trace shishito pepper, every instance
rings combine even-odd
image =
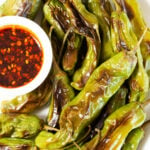
[[[124,82],[132,74],[137,62],[136,55],[135,57],[134,51],[130,52],[121,52],[104,63],[96,69],[90,77],[90,78],[82,91],[70,102],[64,107],[61,114],[59,123],[60,127],[60,131],[59,131],[55,134],[49,133],[45,131],[43,131],[37,136],[36,140],[36,144],[39,148],[56,149],[61,148],[67,144],[76,140],[83,129],[89,125],[93,120],[97,118],[101,111],[104,106],[112,95],[116,93],[116,92],[121,86]]]
[[[90,11],[96,15],[97,16],[100,28],[102,31],[102,47],[100,61],[102,62],[108,59],[112,56],[114,55],[113,46],[112,48],[111,33],[110,27],[111,23],[111,17],[109,13],[104,5],[104,2],[103,2],[99,0],[89,0],[91,1],[87,1],[86,4]]]
[[[0,141],[0,149],[3,150],[37,150],[37,148],[34,143],[33,141],[24,139],[10,138],[1,138]]]
[[[129,133],[129,134],[126,140],[124,146],[123,144],[122,150],[137,150],[138,146],[140,142],[144,136],[144,130],[143,129],[139,127],[140,128],[135,129]]]
[[[82,90],[89,78],[92,73],[97,66],[99,61],[100,51],[100,46],[101,48],[99,33],[98,21],[96,17],[96,16],[89,12],[87,10],[81,0],[72,0],[74,1],[66,0],[68,1],[59,0],[64,4],[71,19],[72,24],[74,25],[75,31],[85,37],[87,42],[87,52],[84,61],[82,62],[82,66],[77,70],[73,76],[73,81],[71,84],[74,88],[78,90]]]
[[[112,56],[113,55],[119,51],[124,50],[131,50],[138,43],[137,38],[134,32],[131,24],[126,14],[117,10],[116,12],[112,12],[111,17],[111,41],[113,52],[111,52]],[[135,71],[134,72],[131,79],[130,80],[129,85],[130,83],[130,101],[141,101],[145,100],[149,87],[149,79],[146,71],[143,64],[143,59],[141,53],[140,46],[137,51],[138,63],[138,64]],[[109,51],[108,54],[110,54],[111,53]],[[107,52],[103,53],[106,54]],[[98,11],[100,9],[99,7]]]
[[[126,138],[130,131],[140,126],[144,123],[146,116],[145,118],[145,114],[139,103],[135,102],[130,103],[122,107],[109,116],[106,120],[104,124],[104,126],[101,132],[101,139],[96,149],[99,150],[99,149],[104,150],[112,149],[113,150],[119,150],[122,146]]]
[[[34,19],[41,5],[41,0],[6,0],[0,7],[0,16],[8,16],[17,15],[27,17],[33,19]]]
[[[70,72],[72,72],[74,69],[77,62],[78,56],[78,52],[80,49],[82,42],[82,37],[74,32],[73,27],[70,20],[71,20],[67,13],[66,9],[61,2],[58,1],[60,0],[50,0],[45,4],[44,9],[44,13],[47,20],[53,27],[55,32],[56,32],[57,36],[63,44],[65,36],[68,34],[68,37],[66,37],[67,44],[63,58],[63,62],[62,65],[64,70]],[[60,45],[60,51],[64,50],[63,49],[62,50]],[[60,53],[62,53],[61,51]],[[69,32],[71,33],[68,33]]]
[[[0,114],[0,138],[5,137],[22,138],[29,138],[33,137],[40,132],[41,129],[42,131],[43,122],[35,116],[31,115],[21,114]]]
[[[78,51],[80,50],[82,43],[83,37],[75,33],[73,33],[71,32],[68,37],[67,40],[67,47],[66,47],[62,62],[63,69],[68,72],[71,73],[73,72],[78,60]]]
[[[108,149],[115,150],[120,150],[122,147],[124,143],[126,138],[130,132],[131,131],[136,128],[142,125],[144,122],[146,118],[146,115],[140,103],[136,102],[132,102],[120,108],[110,115],[105,121],[103,129],[101,131],[101,137],[98,144],[93,150],[110,150]],[[91,141],[85,144],[81,149],[84,150],[88,150],[88,148],[90,149],[90,147],[87,147],[85,145],[88,145],[93,139]],[[96,139],[99,135],[97,134],[94,138]],[[133,145],[135,144],[134,142]],[[138,141],[137,142],[138,144]]]
[[[66,14],[66,10],[62,3],[57,0],[50,0],[46,2],[43,8],[44,14],[44,15],[46,19],[49,23],[49,24],[53,26],[58,38],[62,40],[63,40],[65,33],[70,27],[70,19],[67,13]]]
[[[53,83],[52,89],[52,93],[50,101],[49,114],[48,112],[47,121],[49,126],[54,127],[59,126],[58,124],[59,118],[61,111],[66,104],[70,101],[72,100],[72,99],[75,95],[73,88],[70,85],[69,79],[67,75],[64,71],[62,71],[57,62],[58,60],[59,55],[57,52],[59,48],[58,41],[57,42],[58,38],[53,34],[52,29],[49,34],[49,37],[52,43],[52,47],[54,56],[53,58],[53,62],[51,74],[51,79]]]
[[[109,101],[104,108],[101,114],[98,118],[98,122],[94,128],[102,129],[105,119],[112,113],[118,109],[126,104],[126,101],[128,92],[127,88],[123,87],[121,87],[117,92]],[[93,135],[95,133],[94,131]]]

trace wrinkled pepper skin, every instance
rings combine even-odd
[[[90,11],[91,12],[95,14],[97,16],[100,28],[102,31],[102,48],[101,52],[100,61],[103,62],[108,59],[112,56],[114,55],[113,47],[112,46],[111,35],[110,26],[111,22],[111,18],[105,7],[103,2],[99,0],[90,0],[90,1],[88,0],[86,3],[86,4]]]
[[[42,131],[43,123],[43,122],[35,116],[31,115],[21,114],[0,114],[0,138],[4,137],[21,138],[29,138],[33,137],[40,132],[41,129]]]
[[[49,24],[53,26],[58,38],[61,40],[63,40],[65,33],[70,27],[70,19],[67,13],[66,14],[66,10],[62,3],[57,0],[50,0],[46,2],[43,8],[45,18],[46,18],[49,23]]]
[[[73,88],[70,86],[70,82],[68,77],[66,73],[63,71],[61,69],[58,64],[58,59],[59,55],[58,50],[59,52],[59,47],[58,38],[54,35],[52,31],[50,31],[50,37],[49,37],[52,43],[53,57],[53,63],[51,73],[51,82],[53,82],[52,90],[52,94],[50,100],[49,112],[47,118],[47,122],[49,126],[54,127],[59,127],[58,123],[60,114],[62,110],[62,109],[68,102],[72,100],[75,95]]]
[[[115,56],[110,59],[101,65],[94,71],[83,90],[70,102],[64,107],[61,114],[59,123],[60,127],[60,131],[59,131],[55,134],[49,133],[45,131],[41,132],[37,137],[36,140],[36,144],[39,148],[56,149],[61,148],[67,144],[71,142],[76,140],[83,129],[88,126],[91,122],[97,118],[105,104],[106,104],[111,96],[116,93],[118,89],[119,89],[126,79],[128,79],[131,74],[132,74],[137,62],[136,56],[132,53],[124,52],[120,52]]]
[[[53,71],[52,76],[53,84],[52,91],[52,95],[50,101],[49,113],[47,119],[48,125],[52,127],[60,126],[58,124],[60,114],[64,106],[70,101],[74,98],[75,94],[73,89],[70,85],[69,79],[66,73],[61,70],[58,65],[56,61],[53,61],[53,67],[52,65]]]
[[[68,72],[71,73],[73,73],[74,70],[78,59],[78,51],[80,50],[82,43],[83,37],[79,35],[74,33],[70,33],[70,35],[68,37],[67,43],[67,47],[64,54],[62,62],[63,69]]]
[[[94,130],[97,129],[101,130],[103,127],[105,119],[112,113],[118,109],[126,104],[127,95],[128,93],[128,89],[124,86],[122,86],[117,92],[117,93],[112,96],[112,97],[103,109],[99,117],[98,117],[93,125],[91,125],[92,127],[92,129],[90,133],[85,139],[86,142],[91,140],[97,133],[98,132]]]
[[[67,1],[59,0],[64,4],[71,19],[71,23],[74,25],[75,31],[85,37],[87,42],[87,52],[85,58],[82,63],[82,66],[77,70],[76,71],[73,76],[73,82],[70,84],[77,90],[82,90],[89,78],[92,73],[97,66],[99,61],[100,51],[101,44],[100,40],[98,22],[96,16],[89,12],[87,10],[81,0],[72,0],[74,1],[66,0]]]
[[[144,130],[142,128],[139,128],[135,129],[129,133],[129,134],[126,140],[124,146],[123,144],[122,150],[137,150],[138,146],[140,142],[144,136]]]
[[[0,141],[0,149],[3,150],[37,150],[37,148],[34,143],[35,142],[33,142],[30,140],[23,139],[11,138],[1,138]]]
[[[101,132],[101,139],[96,149],[94,150],[109,150],[107,149],[116,150],[120,150],[126,138],[130,132],[132,130],[142,125],[144,122],[146,116],[144,112],[139,103],[135,102],[132,102],[124,106],[117,110],[109,116],[106,120],[104,124],[104,126]]]
[[[77,62],[78,53],[80,49],[82,42],[82,37],[74,32],[73,28],[73,24],[72,26],[70,17],[67,12],[66,9],[61,2],[58,1],[60,0],[49,0],[44,6],[44,13],[46,18],[50,25],[54,27],[54,31],[56,32],[57,36],[62,43],[63,44],[65,35],[69,33],[67,33],[70,29],[70,32],[66,39],[67,43],[66,49],[62,51],[65,51],[62,60],[62,65],[64,70],[70,73],[70,72],[73,73],[73,71]]]
[[[0,7],[0,16],[8,16],[17,15],[27,17],[31,19],[34,19],[41,5],[41,0],[6,0]]]
[[[11,100],[7,101],[7,100],[2,102],[2,105],[0,106],[3,113],[27,113],[32,112],[38,108],[39,108],[46,104],[50,98],[51,94],[51,90],[52,86],[50,79],[50,75],[48,75],[47,79],[36,89],[35,90],[24,95],[22,95],[18,96]]]
[[[98,122],[94,128],[102,129],[105,119],[111,114],[118,109],[126,104],[127,95],[128,93],[128,89],[124,87],[121,87],[117,92],[109,101],[104,108],[101,115],[100,116],[99,118],[98,116],[99,121]]]

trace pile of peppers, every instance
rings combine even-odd
[[[144,136],[144,132],[143,127],[150,119],[149,111],[150,107],[149,93],[150,89],[150,32],[144,20],[137,0],[42,0],[6,0],[0,7],[0,16],[17,15],[31,19],[35,19],[39,11],[43,10],[43,17],[41,22],[41,26],[47,34],[52,44],[53,56],[53,62],[51,71],[43,83],[38,88],[31,92],[24,95],[19,95],[10,101],[3,101],[1,108],[2,112],[0,115],[0,149],[3,150],[137,150],[139,144]],[[49,105],[49,111],[47,115],[46,122],[31,113],[47,104]]]

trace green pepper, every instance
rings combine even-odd
[[[144,123],[146,116],[146,115],[141,106],[140,103],[136,102],[132,102],[118,109],[109,116],[105,121],[103,129],[101,131],[101,137],[98,144],[94,150],[109,150],[107,149],[116,150],[120,150],[123,145],[126,138],[130,132],[131,131],[136,128],[140,126]],[[95,139],[99,137],[96,134]],[[88,150],[89,146],[87,149],[83,149],[84,150]],[[91,142],[91,141],[87,143],[85,144],[87,144]],[[84,146],[82,147],[84,148]]]
[[[111,22],[111,18],[105,7],[103,2],[98,0],[91,0],[87,2],[87,6],[91,12],[95,14],[97,16],[100,28],[102,31],[102,49],[101,54],[100,61],[103,62],[109,58],[114,55],[113,47],[112,46],[111,35],[110,26]]]
[[[140,106],[140,104],[135,102],[133,102],[131,103],[126,105],[117,110],[107,118],[104,124],[104,126],[101,132],[101,139],[97,147],[97,149],[101,148],[103,150],[111,149],[113,150],[120,149],[122,146],[125,140],[125,139],[131,130],[136,128],[140,126],[144,123],[145,118],[145,114]]]
[[[126,86],[122,86],[112,98],[111,98],[102,111],[100,115],[92,126],[92,129],[90,133],[85,139],[85,141],[90,141],[92,137],[94,137],[96,135],[97,131],[94,129],[98,129],[101,130],[104,124],[105,119],[112,113],[118,109],[126,104],[126,100],[128,92],[127,88],[124,87]]]
[[[43,122],[35,116],[31,115],[21,114],[0,114],[0,137],[5,137],[22,138],[29,138],[34,137],[41,129],[42,131]]]
[[[49,133],[45,131],[43,131],[37,136],[36,141],[36,145],[41,148],[54,149],[62,148],[62,147],[71,142],[76,140],[83,129],[89,125],[93,120],[97,118],[105,104],[106,104],[111,96],[117,92],[117,91],[124,82],[125,80],[129,78],[135,68],[137,61],[133,51],[131,52],[121,52],[116,55],[104,63],[96,69],[93,73],[82,91],[70,102],[64,107],[61,114],[59,123],[60,127],[60,131],[59,131],[55,134]]]
[[[127,95],[128,93],[128,89],[124,87],[121,87],[117,92],[109,101],[103,110],[101,116],[100,114],[99,120],[95,127],[96,128],[101,129],[103,126],[104,120],[112,113],[118,109],[126,104]]]
[[[41,0],[6,0],[0,7],[0,16],[8,16],[17,15],[27,17],[31,19],[34,19],[41,5]]]
[[[86,38],[87,44],[87,50],[88,48],[84,61],[82,62],[82,66],[77,70],[76,71],[73,76],[73,81],[71,84],[74,88],[78,90],[82,90],[89,78],[92,73],[97,66],[99,61],[100,51],[100,41],[99,32],[98,21],[96,17],[96,16],[89,12],[87,10],[81,1],[82,0],[75,0],[71,1],[67,0],[68,1],[63,1],[61,0],[66,8],[67,11],[71,19],[71,22],[74,26],[74,31],[80,34]]]
[[[34,143],[35,142],[33,142],[30,140],[23,139],[11,138],[4,138],[0,139],[0,149],[3,150],[37,150],[37,148]]]
[[[70,19],[67,13],[65,8],[62,3],[57,0],[50,0],[46,2],[43,8],[45,18],[46,18],[49,23],[49,24],[53,26],[58,38],[61,40],[63,40],[65,33],[71,26],[70,25]]]
[[[20,112],[24,113],[28,113],[34,111],[36,109],[41,107],[47,103],[51,95],[51,89],[52,85],[50,79],[50,74],[49,74],[46,80],[36,89],[35,90],[28,93],[27,94],[18,96],[11,100],[6,101],[8,100],[2,102],[1,106],[0,106],[3,113],[12,113],[10,112],[16,113]]]
[[[52,77],[53,83],[52,92],[52,96],[51,96],[49,112],[47,119],[48,125],[54,127],[58,126],[59,117],[62,110],[65,105],[70,101],[71,101],[75,94],[72,88],[69,84],[69,80],[67,74],[60,69],[56,61],[53,61],[53,65],[52,70],[53,70]]]
[[[142,128],[139,128],[135,129],[129,133],[129,134],[123,146],[122,150],[137,150],[139,144],[141,140],[144,136],[144,130]]]
[[[65,53],[63,57],[62,65],[64,70],[71,73],[73,72],[77,62],[78,58],[78,51],[80,50],[82,43],[82,41],[83,37],[79,35],[74,33],[70,33],[69,37],[68,35],[67,47],[65,51]]]

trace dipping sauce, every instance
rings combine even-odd
[[[15,88],[26,85],[27,84],[33,80],[38,74],[42,66],[43,62],[43,53],[41,45],[36,36],[31,32],[27,29],[21,26],[15,25],[11,25],[13,26],[7,26],[3,28],[0,28],[0,85],[1,87],[10,88]]]

